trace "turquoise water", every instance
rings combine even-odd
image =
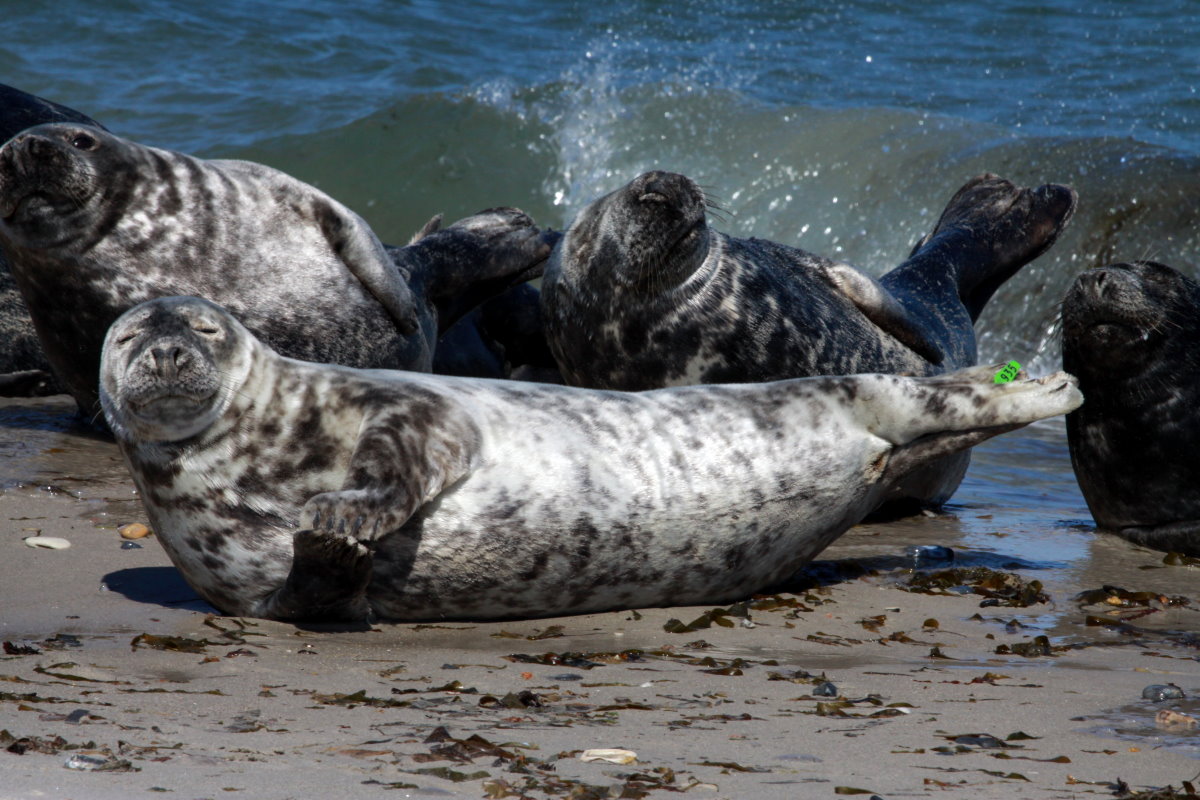
[[[564,226],[581,205],[651,167],[686,172],[711,190],[726,211],[720,229],[788,242],[880,272],[899,262],[963,181],[986,169],[1025,183],[1066,182],[1081,193],[1079,212],[1058,245],[1002,288],[980,322],[982,359],[1020,362],[1039,374],[1058,367],[1057,306],[1078,271],[1110,261],[1154,257],[1197,275],[1200,183],[1200,47],[1200,5],[1188,0],[1153,3],[996,0],[986,3],[692,1],[609,4],[534,0],[430,2],[299,0],[197,4],[177,0],[33,3],[0,1],[0,80],[73,107],[136,140],[213,157],[245,157],[275,165],[323,188],[366,217],[386,241],[400,242],[436,211],[453,218],[495,205],[519,205],[544,224]],[[1089,533],[1061,533],[1060,521],[1088,517],[1071,475],[1060,427],[997,440],[981,451],[957,501],[965,508],[1018,507],[1020,536],[999,547],[1071,542],[1064,561],[1081,559]]]

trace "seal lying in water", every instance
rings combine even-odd
[[[514,209],[491,209],[440,230],[437,218],[406,248],[385,248],[359,216],[317,189],[263,165],[242,161],[204,160],[135,143],[91,127],[53,123],[25,130],[0,148],[0,239],[51,366],[86,414],[95,408],[101,343],[108,326],[128,308],[151,297],[186,294],[208,297],[233,309],[250,328],[282,352],[295,357],[357,366],[429,370],[437,337],[474,304],[538,274],[557,234],[541,234],[526,215]]]
[[[756,382],[808,376],[884,372],[929,375],[974,364],[977,356],[973,324],[996,288],[1053,243],[1077,205],[1074,191],[1055,184],[1027,190],[990,174],[972,179],[954,195],[933,231],[915,247],[908,260],[877,281],[849,266],[794,248],[764,240],[735,238],[708,228],[704,192],[686,176],[650,171],[580,211],[547,262],[541,296],[547,339],[568,385],[633,390],[702,383]],[[944,503],[960,482],[969,457],[965,453],[916,476],[894,494],[932,505]]]
[[[1200,285],[1163,263],[1136,262],[1090,270],[1079,275],[1063,300],[1063,366],[1078,376],[1087,404],[1067,417],[1067,430],[1073,468],[1085,499],[1098,526],[1146,547],[1200,556],[1200,429],[1195,412],[1200,403]]]
[[[878,375],[810,379],[751,385],[684,387],[644,393],[607,392],[549,385],[342,368],[282,358],[258,341],[226,311],[198,298],[164,298],[134,307],[113,325],[106,338],[101,379],[101,400],[159,539],[190,585],[225,613],[287,619],[492,618],[579,613],[605,609],[725,601],[744,596],[789,576],[868,512],[893,481],[920,464],[1043,417],[1068,412],[1081,402],[1073,377],[1061,373],[1036,381],[994,384],[994,367],[923,379]]]
[[[43,353],[27,309],[0,251],[0,340],[5,343],[0,349],[0,396],[34,396],[58,393],[63,391],[50,372],[50,366]],[[100,123],[77,111],[0,83],[0,144],[22,131],[36,125],[54,122],[70,122],[105,129]]]

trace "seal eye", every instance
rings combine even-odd
[[[117,338],[114,342],[118,345],[125,345],[132,341],[137,335],[137,331],[128,331]]]
[[[210,337],[216,336],[220,333],[220,329],[218,327],[208,324],[201,323],[193,326],[193,331],[203,336]]]
[[[71,145],[76,148],[82,150],[90,150],[95,149],[98,144],[97,140],[89,134],[84,132],[78,132],[70,140]]]

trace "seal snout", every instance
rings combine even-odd
[[[176,344],[161,346],[150,347],[150,357],[153,362],[153,368],[157,377],[161,380],[168,381],[177,380],[182,370],[186,369],[193,362],[193,356],[184,348]]]
[[[681,208],[693,205],[703,206],[703,194],[699,188],[692,180],[681,174],[662,171],[646,172],[634,181],[630,188],[640,205],[647,206],[660,205],[675,208]]]

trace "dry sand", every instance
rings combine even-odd
[[[1024,608],[981,607],[979,594],[932,596],[898,588],[911,575],[897,556],[902,543],[953,542],[957,522],[951,515],[854,529],[825,554],[825,567],[864,563],[879,573],[852,578],[827,568],[824,586],[798,584],[742,621],[736,611],[711,627],[681,634],[663,630],[670,618],[692,622],[709,608],[675,608],[503,623],[379,624],[360,630],[332,630],[215,616],[182,582],[153,537],[125,550],[114,526],[141,518],[112,446],[64,431],[27,431],[31,458],[49,449],[90,477],[49,490],[17,485],[0,494],[0,516],[9,521],[0,539],[0,638],[30,653],[0,656],[0,798],[124,798],[161,793],[177,798],[456,797],[668,797],[683,789],[692,798],[831,798],[865,790],[863,797],[1111,798],[1120,778],[1136,790],[1190,781],[1200,770],[1200,734],[1155,728],[1154,713],[1163,707],[1200,715],[1199,606],[1195,568],[1162,566],[1160,555],[1099,536],[1087,572],[1045,585],[1051,601]],[[1141,607],[1081,606],[1070,598],[1083,588],[1098,588],[1107,564],[1135,577],[1129,588],[1185,597],[1188,605],[1148,604],[1155,612],[1121,623]],[[1145,685],[1168,683],[1182,686],[1189,699],[1155,704],[1139,699]],[[583,763],[579,754],[597,747],[636,752],[635,764]],[[1055,647],[1049,656],[996,654],[997,647],[1028,644],[1044,634]],[[21,541],[36,531],[71,540],[67,550],[35,550]],[[531,664],[509,656],[587,653],[585,663]],[[821,697],[805,674],[828,677],[838,697]],[[106,769],[78,770],[64,766],[83,753]],[[157,637],[185,637],[197,651],[158,649],[178,642]]]

